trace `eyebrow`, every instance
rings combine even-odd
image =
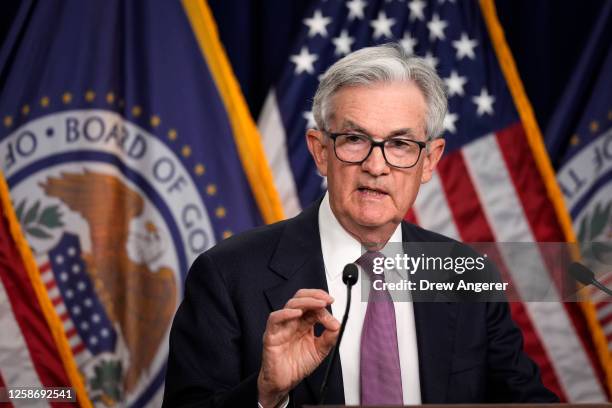
[[[366,130],[359,125],[352,121],[347,119],[343,123],[341,127],[343,129],[354,131],[362,133],[371,137],[371,133]],[[396,136],[413,136],[411,137],[417,136],[412,128],[400,128],[389,133],[385,138],[388,138]]]

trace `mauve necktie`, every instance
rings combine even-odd
[[[394,305],[388,290],[375,290],[370,286],[368,302],[361,335],[360,364],[360,392],[362,405],[382,404],[403,405],[403,396]],[[370,276],[370,281],[380,280],[384,281],[384,274],[373,274],[373,258],[384,257],[382,253],[373,251],[364,253],[356,262]]]

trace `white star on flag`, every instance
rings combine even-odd
[[[456,128],[455,123],[458,119],[458,115],[453,113],[447,112],[447,113],[444,118],[443,123],[443,128],[451,133],[456,133]]]
[[[451,75],[444,79],[448,91],[449,97],[456,95],[464,96],[464,86],[467,81],[467,77],[459,76],[455,70],[452,70]]]
[[[370,24],[374,30],[373,37],[374,39],[378,39],[382,36],[390,38],[393,36],[391,31],[391,27],[395,24],[395,18],[387,18],[385,11],[380,11],[376,20],[371,21]]]
[[[438,58],[435,57],[429,50],[423,58],[428,65],[433,69],[435,70],[437,66],[438,62]]]
[[[487,114],[493,115],[494,110],[493,109],[493,105],[495,98],[487,92],[486,88],[482,88],[480,95],[472,97],[472,101],[477,105],[477,113],[479,117],[486,113]]]
[[[346,5],[349,10],[348,20],[351,21],[355,18],[360,19],[364,19],[364,9],[368,3],[362,0],[350,0]]]
[[[290,56],[290,60],[295,64],[295,75],[305,72],[312,74],[314,73],[314,63],[318,58],[318,56],[314,54],[310,54],[308,49],[305,45],[301,49],[300,54]]]
[[[351,52],[351,45],[354,43],[355,39],[349,36],[347,30],[343,29],[341,33],[338,37],[332,39],[332,41],[335,46],[335,55],[345,55]]]
[[[430,32],[430,40],[432,41],[436,39],[444,40],[445,38],[444,30],[448,24],[445,20],[440,20],[438,13],[434,13],[431,20],[427,23],[427,27]]]
[[[320,10],[316,10],[312,18],[307,18],[302,22],[309,27],[308,37],[313,37],[318,34],[325,38],[328,35],[326,26],[331,23],[332,18],[323,16]]]
[[[316,129],[316,123],[312,111],[304,111],[302,115],[303,118],[307,121],[306,128],[309,129]]]
[[[409,32],[405,32],[404,37],[399,41],[401,46],[408,55],[413,55],[414,53],[414,48],[417,44],[418,41],[414,38],[413,38]]]
[[[475,59],[474,49],[477,45],[479,41],[469,39],[466,33],[462,33],[460,40],[453,41],[452,43],[456,50],[456,58],[459,60],[463,59],[466,56],[471,59]]]
[[[408,5],[408,7],[410,11],[409,19],[410,21],[421,20],[425,20],[424,12],[423,11],[426,5],[426,3],[422,0],[412,0]]]

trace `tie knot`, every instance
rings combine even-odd
[[[385,255],[378,251],[367,251],[358,258],[355,262],[357,264],[365,271],[366,271],[371,278],[374,274],[375,259],[382,259],[378,265],[377,265],[380,270],[384,271],[383,266]],[[385,275],[381,274],[383,280]]]

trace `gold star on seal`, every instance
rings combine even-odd
[[[72,94],[69,92],[65,92],[62,96],[62,100],[64,104],[69,104],[72,100]]]
[[[152,127],[158,127],[161,121],[160,117],[156,115],[153,115],[150,120],[150,123]]]
[[[229,230],[225,230],[222,235],[224,239],[226,239],[232,236],[234,234]]]
[[[595,121],[595,120],[590,123],[589,128],[592,133],[596,133],[599,129],[599,125],[598,121]]]
[[[185,147],[184,145],[181,151],[182,155],[187,158],[188,157],[191,155],[191,149],[190,147],[186,145]]]
[[[216,185],[211,183],[212,184],[208,184],[206,188],[206,192],[209,196],[213,196],[216,194],[217,190],[217,189]]]
[[[106,96],[106,102],[109,104],[113,104],[115,99],[113,92],[108,92]]]
[[[48,107],[50,103],[50,101],[48,97],[45,96],[40,99],[40,105],[44,108]]]
[[[222,206],[220,206],[215,209],[215,215],[219,218],[224,218],[226,215],[226,209]]]
[[[205,172],[205,166],[202,164],[197,164],[194,169],[195,174],[199,176],[203,175]]]
[[[575,146],[579,144],[580,142],[580,138],[578,134],[574,134],[571,138],[570,140],[570,144],[573,146]]]
[[[29,114],[30,110],[29,104],[28,106],[27,104],[23,106],[21,110],[22,115],[26,116],[27,115]]]
[[[94,91],[90,90],[88,90],[85,94],[85,100],[88,102],[93,102],[95,98],[96,95]]]
[[[139,106],[137,105],[132,108],[131,112],[134,117],[138,117],[140,116],[142,112],[142,108]]]
[[[13,123],[13,120],[11,116],[5,116],[3,122],[5,127],[11,127]]]
[[[167,134],[169,139],[172,141],[176,140],[177,136],[177,131],[174,129],[170,129]]]

